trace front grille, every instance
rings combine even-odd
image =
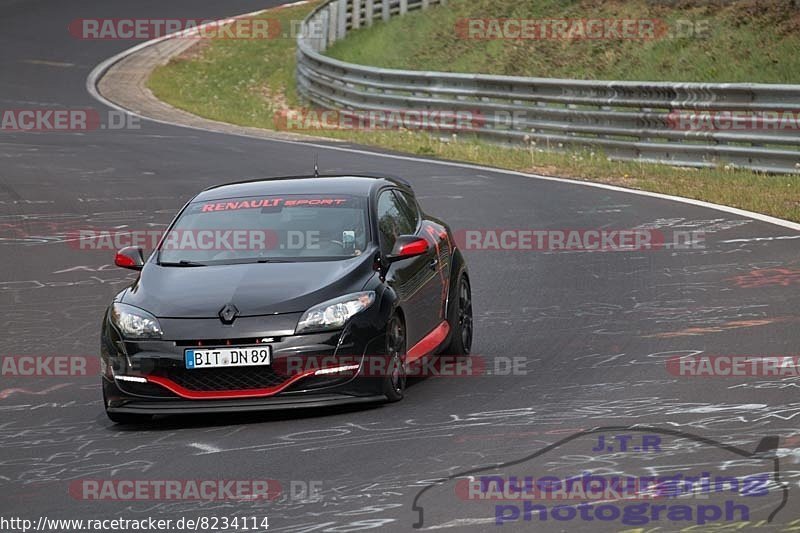
[[[193,391],[221,391],[258,389],[275,387],[284,383],[289,377],[276,373],[270,365],[263,367],[244,367],[226,368],[194,369],[190,370],[178,368],[174,368],[164,371],[162,375],[184,388]]]
[[[213,339],[179,340],[174,342],[177,347],[204,347],[227,346],[242,346],[257,345],[262,343],[262,341],[272,343],[280,342],[283,339],[280,337],[259,337],[255,338],[245,338],[223,339]]]

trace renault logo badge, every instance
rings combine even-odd
[[[235,320],[239,313],[239,311],[234,304],[226,304],[219,312],[219,316],[221,320],[224,324],[232,324]]]

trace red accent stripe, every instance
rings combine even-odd
[[[283,383],[274,387],[257,389],[216,391],[196,391],[184,388],[168,378],[160,376],[147,376],[148,382],[154,383],[163,387],[184,398],[189,399],[198,400],[202,399],[209,400],[216,399],[249,398],[271,396],[280,392],[295,382],[314,373],[317,369],[304,372],[292,377]]]
[[[419,239],[401,246],[398,255],[403,256],[405,255],[422,254],[428,251],[429,247],[428,241],[422,238]]]
[[[449,322],[443,320],[435,329],[428,334],[410,349],[409,348],[406,358],[408,364],[432,352],[444,342],[450,330]]]

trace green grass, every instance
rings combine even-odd
[[[158,98],[203,117],[241,125],[271,128],[278,100],[285,98],[288,106],[297,106],[295,83],[295,42],[289,38],[270,39],[227,39],[204,40],[181,56],[174,58],[168,65],[155,69],[148,83]],[[280,19],[280,28],[289,29],[293,21],[304,18],[310,10],[309,5],[268,11],[255,18]]]
[[[405,131],[314,130],[308,133],[419,155],[606,183],[699,199],[764,213],[800,222],[800,178],[789,176],[768,176],[747,171],[718,168],[697,170],[642,163],[610,161],[599,152],[553,153],[530,149],[503,148],[463,136],[443,140],[424,133]],[[218,40],[202,43],[154,71],[148,85],[157,97],[177,107],[207,118],[242,125],[271,129],[275,127],[274,115],[279,111],[300,106],[295,85],[295,42],[291,39],[269,40]],[[264,13],[262,17],[283,19],[282,27],[290,27],[290,20],[303,18],[314,6],[307,5]]]
[[[450,0],[445,7],[434,7],[423,14],[419,11],[351,33],[327,52],[333,57],[351,62],[392,68],[560,78],[665,81],[797,83],[800,78],[800,13],[790,0],[740,0],[734,3],[679,0],[680,9],[650,0],[619,0],[599,2],[595,0]],[[614,40],[465,40],[456,28],[460,20],[471,18],[562,19],[658,19],[669,28],[683,28],[680,35],[700,32],[700,36],[643,40],[618,39]]]

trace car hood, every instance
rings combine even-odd
[[[137,281],[123,295],[122,302],[147,310],[159,318],[215,318],[226,304],[234,304],[239,311],[239,317],[302,312],[319,303],[352,292],[360,291],[374,273],[372,255],[366,253],[359,257],[338,261],[221,265],[198,267],[163,267],[148,261]]]

